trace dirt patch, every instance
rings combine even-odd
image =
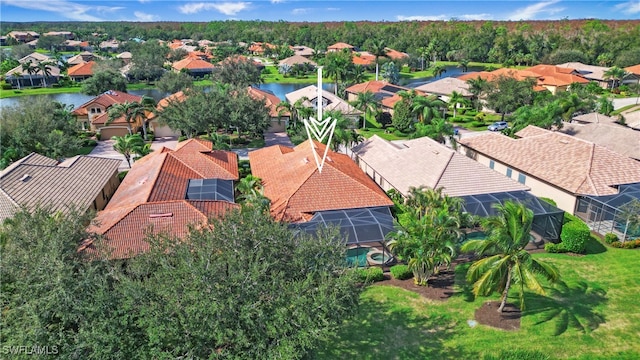
[[[389,273],[385,274],[385,280],[380,282],[375,283],[375,285],[387,285],[399,287],[416,293],[431,300],[445,301],[455,293],[453,288],[455,275],[452,270],[447,270],[441,272],[428,281],[428,286],[419,286],[415,284],[413,278],[405,280],[400,280],[392,278]]]
[[[507,303],[502,313],[497,312],[501,302],[495,301],[491,301],[483,304],[475,313],[475,319],[478,323],[500,329],[512,331],[520,329],[521,316],[521,312],[515,305]]]

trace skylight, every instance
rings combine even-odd
[[[191,200],[222,200],[234,203],[234,189],[232,180],[212,179],[190,179],[188,185],[187,190],[186,199]]]

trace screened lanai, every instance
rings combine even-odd
[[[634,184],[620,185],[618,194],[603,196],[585,196],[578,199],[576,210],[576,215],[582,219],[595,231],[600,234],[605,234],[611,232],[616,234],[621,239],[626,236],[626,239],[631,239],[640,238],[640,227],[634,226],[632,222],[628,222],[627,219],[631,214],[626,214],[624,210],[625,205],[630,204],[634,199],[640,202],[640,183],[632,183]]]
[[[316,234],[318,229],[334,226],[338,228],[348,248],[347,255],[347,260],[351,266],[384,265],[392,260],[391,254],[385,246],[385,238],[388,233],[394,230],[393,218],[388,207],[373,207],[371,208],[363,208],[339,210],[320,211],[315,213],[311,220],[307,222],[292,224],[291,226],[311,234]]]
[[[532,230],[545,239],[557,243],[560,239],[564,215],[564,211],[540,199],[526,191],[511,191],[505,192],[484,194],[470,195],[461,197],[464,201],[464,210],[470,214],[482,217],[496,216],[497,212],[493,204],[502,204],[507,201],[512,201],[524,204],[533,211],[534,215]]]

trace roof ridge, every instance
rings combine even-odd
[[[20,206],[9,194],[0,187],[0,193],[4,195],[5,197],[9,199],[11,203],[16,206]]]
[[[438,178],[435,183],[434,189],[438,187],[438,185],[442,179],[448,168],[456,152],[450,152],[449,154],[449,158],[444,166],[443,170],[440,174]]]
[[[351,176],[342,171],[336,166],[332,162],[328,162],[329,165],[337,171],[343,176],[350,180],[351,182],[355,182],[357,184],[365,190],[371,190],[371,188],[366,185],[353,176]],[[373,191],[376,195],[377,196],[384,199],[388,199],[388,198],[385,193],[376,182],[376,186],[382,190],[382,194],[384,194],[385,195],[381,195],[377,192]],[[347,155],[339,153],[335,153],[346,157],[351,161],[353,161]],[[371,179],[361,170],[358,166],[358,170],[363,173],[366,177],[367,179]]]
[[[146,202],[144,203],[132,205],[124,205],[117,207],[113,209],[106,210],[102,210],[101,213],[103,213],[106,211],[110,212],[116,210],[123,209],[127,209],[125,208],[130,207],[132,208],[128,211],[110,226],[106,229],[103,231],[101,235],[103,235],[119,223],[119,222],[130,214],[141,205],[148,203]]]

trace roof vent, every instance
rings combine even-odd
[[[433,153],[437,155],[439,154],[439,151],[434,149],[435,150],[432,150]]]
[[[569,141],[564,139],[563,139],[559,141],[560,143],[565,144],[569,144]]]
[[[142,178],[142,179],[138,181],[138,185],[142,185],[145,184],[148,179],[148,177],[146,177]]]
[[[306,164],[310,162],[309,161],[308,158],[304,157],[306,158],[303,158],[303,162]]]
[[[153,219],[156,218],[160,218],[173,217],[173,213],[161,213],[159,214],[151,214],[150,213],[149,218]]]
[[[19,181],[26,182],[32,178],[31,175],[27,174],[24,174],[20,179],[21,180]]]

